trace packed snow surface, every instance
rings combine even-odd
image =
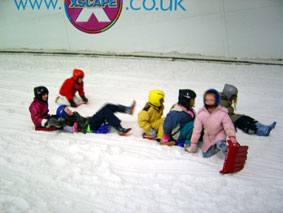
[[[0,108],[0,212],[72,212],[76,213],[101,212],[282,212],[283,207],[282,124],[283,117],[282,108],[282,66],[228,64],[169,60],[74,56],[9,54],[1,54],[0,59],[0,93],[1,97]],[[208,159],[203,158],[200,150],[195,154],[189,154],[180,147],[160,146],[157,142],[141,139],[142,132],[137,123],[137,115],[147,101],[149,90],[160,89],[165,92],[165,116],[177,100],[178,90],[187,88],[195,90],[197,94],[195,111],[202,107],[203,92],[211,87],[221,91],[225,83],[235,84],[239,90],[237,112],[248,115],[265,124],[277,121],[277,125],[269,137],[244,134],[240,129],[237,133],[237,138],[240,144],[249,146],[248,158],[244,169],[238,173],[221,175],[219,171],[223,168],[224,156],[220,153]],[[64,80],[71,77],[73,68],[81,68],[85,73],[85,91],[90,103],[74,109],[84,116],[91,116],[106,103],[129,105],[136,99],[137,105],[134,115],[118,114],[123,126],[134,128],[129,135],[121,137],[112,129],[109,134],[87,134],[79,133],[73,134],[61,131],[49,132],[35,131],[28,108],[33,99],[33,87],[44,85],[49,89],[49,109],[51,114],[55,114],[57,106],[54,101]]]

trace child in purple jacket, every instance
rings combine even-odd
[[[220,104],[220,94],[214,89],[210,89],[205,92],[204,97],[204,106],[197,114],[195,119],[193,133],[191,139],[191,144],[186,151],[191,152],[197,152],[197,144],[203,130],[204,133],[203,138],[203,157],[208,158],[215,154],[221,150],[225,155],[227,151],[226,139],[227,135],[234,145],[238,142],[235,137],[235,129],[233,124],[226,110]]]
[[[56,125],[58,121],[57,122],[57,118],[56,114],[51,116],[48,112],[49,112],[48,105],[48,96],[49,92],[47,88],[43,86],[39,86],[34,88],[34,99],[29,108],[29,110],[31,114],[31,118],[34,124],[36,129],[47,130],[51,127]]]

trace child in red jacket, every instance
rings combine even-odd
[[[80,105],[81,104],[87,104],[88,100],[85,96],[84,89],[83,79],[84,77],[84,73],[82,70],[78,69],[74,69],[73,72],[73,76],[70,78],[65,80],[65,81],[61,87],[60,92],[59,92],[61,96],[58,96],[55,101],[56,103],[60,105],[64,104],[69,106],[76,107]],[[79,98],[74,94],[78,91],[80,98]]]

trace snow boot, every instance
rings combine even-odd
[[[132,129],[133,128],[124,128],[120,126],[116,127],[115,128],[120,136],[123,136],[130,132]]]
[[[128,114],[133,115],[134,114],[134,110],[136,105],[136,101],[134,100],[131,106],[126,108],[126,111],[124,111]]]
[[[225,155],[227,152],[227,148],[228,150],[227,145],[225,141],[217,141],[216,145],[219,150],[222,151]]]
[[[277,123],[275,122],[274,122],[270,125],[264,125],[258,122],[256,123],[257,129],[256,134],[260,136],[269,136],[270,132],[274,127],[275,129],[275,127]]]

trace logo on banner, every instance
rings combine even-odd
[[[119,17],[122,10],[123,0],[84,0],[86,1],[80,0],[64,0],[64,5],[66,14],[69,20],[72,24],[74,26],[78,29],[84,32],[89,33],[99,33],[103,32],[107,30],[115,24]]]

